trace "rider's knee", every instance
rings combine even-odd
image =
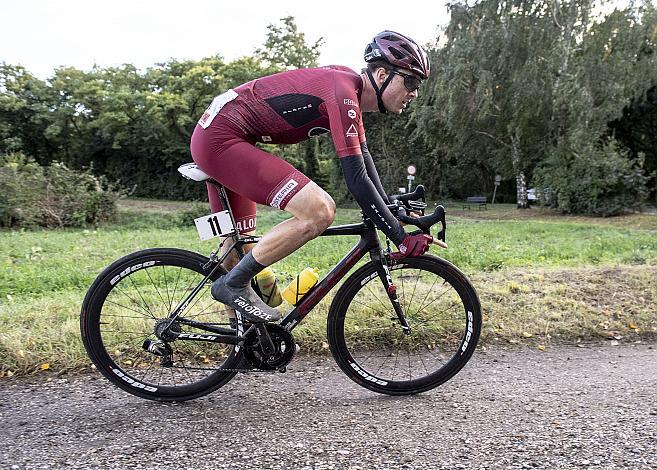
[[[331,225],[335,217],[335,204],[332,199],[319,198],[313,202],[312,211],[309,211],[309,217],[303,219],[305,231],[309,238],[314,238],[320,235],[325,229]]]
[[[334,201],[331,198],[330,202],[329,200],[324,201],[324,203],[320,205],[320,207],[316,215],[318,229],[321,228],[320,234],[322,232],[333,223],[336,213],[336,209]]]

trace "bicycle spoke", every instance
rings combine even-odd
[[[423,311],[429,306],[436,302],[436,301],[441,299],[444,295],[450,291],[451,290],[447,289],[440,295],[433,300],[428,304],[424,306],[421,306],[416,313],[417,314],[421,311]]]
[[[415,294],[415,292],[417,288],[418,283],[420,279],[420,273],[418,273],[416,277],[416,281],[415,284],[413,288],[413,293],[412,291],[411,296],[407,306],[410,307],[410,305],[412,305],[413,298]]]
[[[140,289],[136,286],[135,282],[132,277],[133,276],[129,276],[128,278],[137,292],[137,293],[144,303],[145,310],[154,318],[156,318],[155,317],[149,309],[149,305],[147,301],[144,299]]]
[[[355,304],[360,305],[366,308],[368,308],[382,315],[383,316],[389,315],[389,313],[383,312],[380,310],[376,309],[370,305],[364,303],[359,301],[354,301]]]
[[[138,308],[144,311],[148,317],[155,319],[155,317],[149,310],[145,308],[138,302],[129,295],[126,292],[123,287],[118,284],[115,286],[116,290],[122,294],[133,304]],[[134,310],[132,310],[136,312],[138,311]]]
[[[150,274],[150,268],[149,270],[148,268],[144,270],[149,278],[149,280],[150,280],[158,295],[162,301],[163,305],[166,305],[166,303],[163,298],[160,292],[152,278]]]
[[[139,319],[149,318],[151,317],[142,316],[144,315],[137,317],[133,316],[121,315],[108,314],[104,314],[103,317],[111,317],[120,318]]]
[[[114,305],[122,309],[129,310],[140,315],[141,315],[142,318],[149,319],[156,319],[150,315],[146,314],[142,312],[121,304],[108,299],[106,302]],[[110,315],[106,314],[103,314],[103,317],[107,316],[111,316]]]
[[[172,299],[169,295],[168,280],[166,275],[166,271],[165,267],[161,264],[162,272],[162,273],[164,277],[165,287],[165,291],[167,295],[168,303],[168,311],[171,312],[172,306]]]
[[[204,290],[203,289],[197,293],[194,299],[194,301],[192,305],[188,307],[189,311],[192,311],[193,309],[203,296],[204,295],[201,295]],[[204,289],[207,290],[207,288]]]
[[[175,301],[175,297],[181,273],[182,268],[180,266],[178,269],[178,274],[176,278],[176,282],[174,288],[174,290],[171,297],[172,298],[172,302],[169,312],[171,312],[173,308],[173,301]]]
[[[114,330],[100,330],[101,333],[106,333],[125,334],[135,336],[144,336],[148,337],[150,334],[143,332],[137,332]]]
[[[373,292],[372,291],[369,285],[369,283],[368,283],[364,285],[368,290],[379,302],[385,310],[387,307],[379,297],[378,295]]]
[[[217,305],[218,302],[209,302],[207,306],[197,313],[192,315],[185,315],[185,318],[191,319],[196,318],[206,313],[210,309]],[[225,309],[218,312],[209,312],[212,313],[218,313],[220,314],[228,311]],[[201,294],[200,292],[199,295]]]
[[[428,296],[432,293],[435,286],[439,279],[441,279],[442,278],[436,276],[433,283],[425,295],[425,296],[420,303],[420,307],[419,307],[417,312],[414,313],[419,313],[419,310],[427,299]],[[446,282],[443,278],[443,284],[444,286]]]

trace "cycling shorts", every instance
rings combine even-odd
[[[219,115],[209,127],[205,129],[197,125],[192,136],[190,148],[193,160],[203,171],[226,188],[229,203],[239,232],[244,233],[254,231],[256,227],[256,203],[284,209],[289,201],[310,181],[308,177],[284,160],[260,149],[255,146],[255,140],[248,137],[236,126]],[[223,210],[216,188],[208,183],[208,194],[211,210],[215,212]]]

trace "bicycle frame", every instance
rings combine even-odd
[[[396,295],[396,290],[391,280],[387,265],[382,259],[381,247],[375,226],[367,217],[360,223],[329,227],[319,236],[337,236],[360,235],[360,240],[329,272],[321,281],[317,283],[281,321],[280,326],[291,332],[301,321],[366,254],[370,253],[371,259],[379,264],[377,270],[399,319],[405,333],[410,331]],[[243,237],[236,231],[229,235],[235,240],[230,249],[217,258],[214,252],[212,262],[217,264],[206,276],[171,313],[167,329],[176,321],[183,324],[216,334],[199,334],[183,333],[178,335],[178,339],[238,344],[244,336],[235,335],[233,330],[179,317],[216,271],[222,269],[221,264],[232,250],[236,250],[240,258],[244,256],[243,245],[259,242],[260,237]],[[234,227],[236,226],[225,190],[219,183],[209,181],[219,189],[219,196],[223,205],[228,211]]]

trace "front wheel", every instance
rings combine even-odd
[[[467,362],[474,352],[481,330],[481,308],[476,291],[464,274],[448,262],[437,257],[425,255],[421,257],[407,258],[388,267],[404,316],[411,330],[404,331],[383,283],[380,279],[374,262],[367,263],[348,278],[335,296],[329,311],[327,326],[329,345],[336,362],[349,377],[360,385],[376,392],[394,395],[414,394],[432,389],[453,377]]]
[[[241,354],[236,347],[229,344],[183,340],[181,334],[202,334],[206,332],[179,322],[171,327],[172,334],[163,341],[156,336],[156,329],[167,322],[169,315],[208,274],[207,258],[189,251],[166,248],[139,251],[124,257],[110,265],[98,276],[85,297],[81,314],[81,332],[85,349],[98,370],[113,383],[127,392],[143,398],[162,401],[182,401],[202,396],[224,385],[236,374],[235,370],[241,359]],[[208,288],[218,273],[206,283],[195,297],[190,300],[181,318],[217,327],[231,328],[227,309],[211,297]]]

